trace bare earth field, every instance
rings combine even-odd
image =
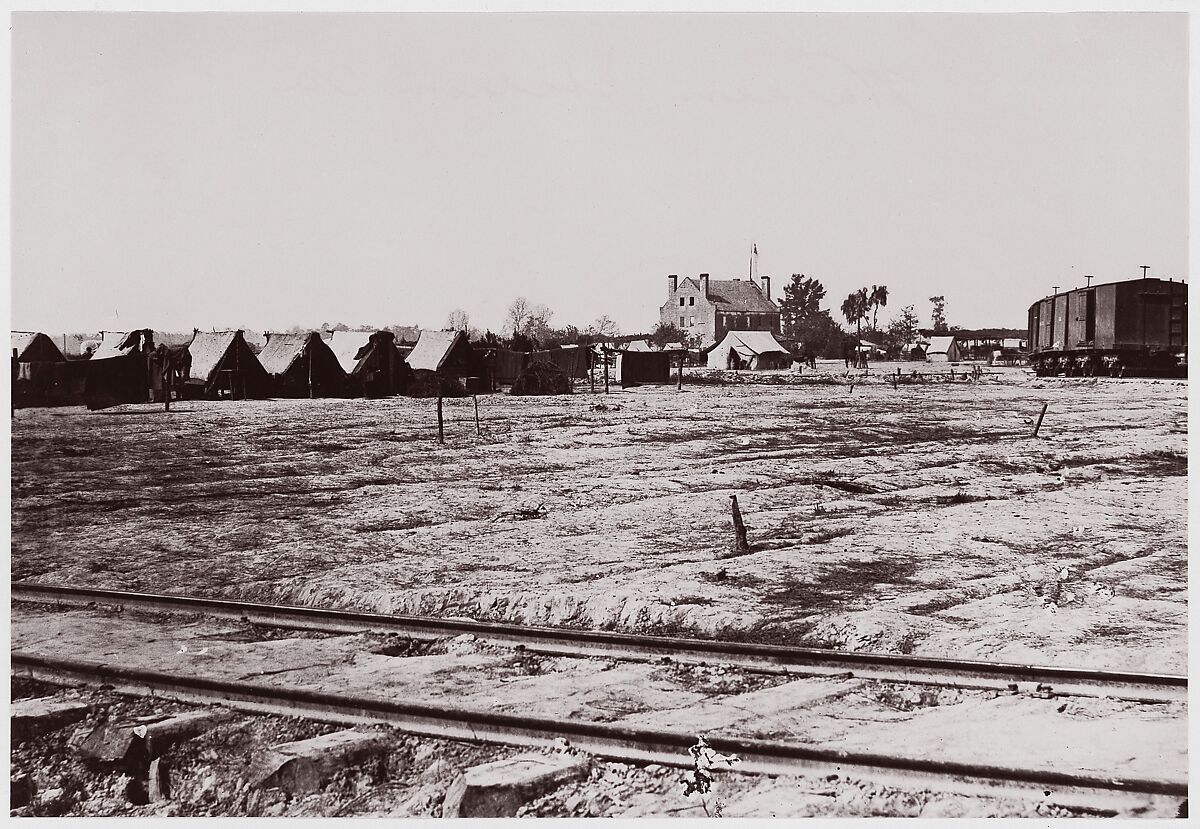
[[[944,656],[1181,673],[1186,671],[1186,380],[1037,379],[1017,368],[971,382],[890,385],[883,366],[853,386],[828,372],[803,385],[686,385],[540,398],[480,397],[483,437],[476,434],[472,401],[446,401],[446,445],[437,445],[433,401],[408,399],[176,403],[169,414],[156,407],[20,410],[13,419],[11,578],[372,610],[746,639]],[[736,494],[750,531],[751,554],[718,560],[733,542],[728,496]],[[1044,402],[1050,406],[1037,440],[1031,426]],[[506,513],[541,507],[532,519]]]

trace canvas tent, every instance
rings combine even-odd
[[[482,353],[472,348],[465,333],[454,330],[423,330],[416,344],[406,358],[410,368],[415,371],[432,371],[445,378],[463,381],[469,391],[488,392],[492,387],[491,371]]]
[[[774,336],[771,331],[729,331],[721,341],[707,350],[707,367],[715,369],[745,369],[756,370],[786,368],[790,367],[793,360],[791,353]]]
[[[347,382],[346,374],[335,355],[317,332],[269,334],[266,344],[258,356],[259,362],[271,377],[273,395],[285,397],[339,397],[345,395]]]
[[[51,338],[41,332],[11,332],[12,380],[13,406],[45,405],[53,400],[58,392],[65,392],[68,386],[66,372],[68,368],[65,357]]]
[[[930,343],[926,350],[926,359],[931,362],[960,362],[963,358],[962,350],[955,336],[935,336],[930,338]]]
[[[355,395],[375,398],[401,393],[406,385],[408,373],[408,366],[395,345],[395,335],[389,331],[333,331],[326,342],[347,375],[350,392]]]
[[[244,331],[230,331],[196,332],[190,345],[191,367],[184,388],[187,396],[214,399],[225,397],[232,399],[263,398],[269,395],[270,378],[244,337]]]

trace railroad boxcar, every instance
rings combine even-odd
[[[1028,308],[1030,364],[1040,376],[1053,375],[1080,376],[1187,375],[1187,284],[1153,277],[1097,285],[1068,291],[1043,298]]]

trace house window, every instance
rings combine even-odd
[[[694,327],[695,325],[695,317],[690,315],[688,319],[688,323],[690,327]]]
[[[694,306],[695,302],[695,297],[689,297],[688,300],[688,305],[690,306]]]
[[[685,324],[685,317],[681,316],[679,319],[680,323],[680,327],[683,327]]]
[[[679,304],[682,308],[683,307],[685,303],[685,299],[681,296],[679,299]]]

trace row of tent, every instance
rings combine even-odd
[[[473,346],[462,331],[421,330],[414,345],[398,344],[390,331],[351,331],[268,334],[265,345],[256,351],[247,341],[243,331],[195,331],[185,340],[146,328],[127,332],[103,332],[89,358],[68,360],[50,337],[36,332],[12,332],[13,405],[86,405],[93,410],[123,403],[158,402],[174,399],[258,399],[272,397],[317,397],[454,396],[495,391],[500,384],[517,387],[519,378],[536,367],[542,374],[548,368],[568,381],[591,378],[593,384],[601,372],[623,386],[671,382],[671,373],[687,353],[680,347],[654,351],[632,346],[619,350],[604,346],[572,346],[529,352]],[[707,352],[709,367],[756,369],[788,367],[793,357],[768,331],[732,332]]]
[[[492,380],[484,354],[472,348],[464,333],[453,331],[422,331],[414,346],[399,346],[389,331],[350,331],[271,334],[257,354],[240,331],[195,331],[183,342],[149,328],[126,332],[102,332],[99,343],[87,359],[68,360],[45,333],[12,332],[13,405],[79,405],[101,408],[122,403],[157,402],[173,399],[234,399],[280,397],[378,397],[426,390],[432,394],[490,390]]]

